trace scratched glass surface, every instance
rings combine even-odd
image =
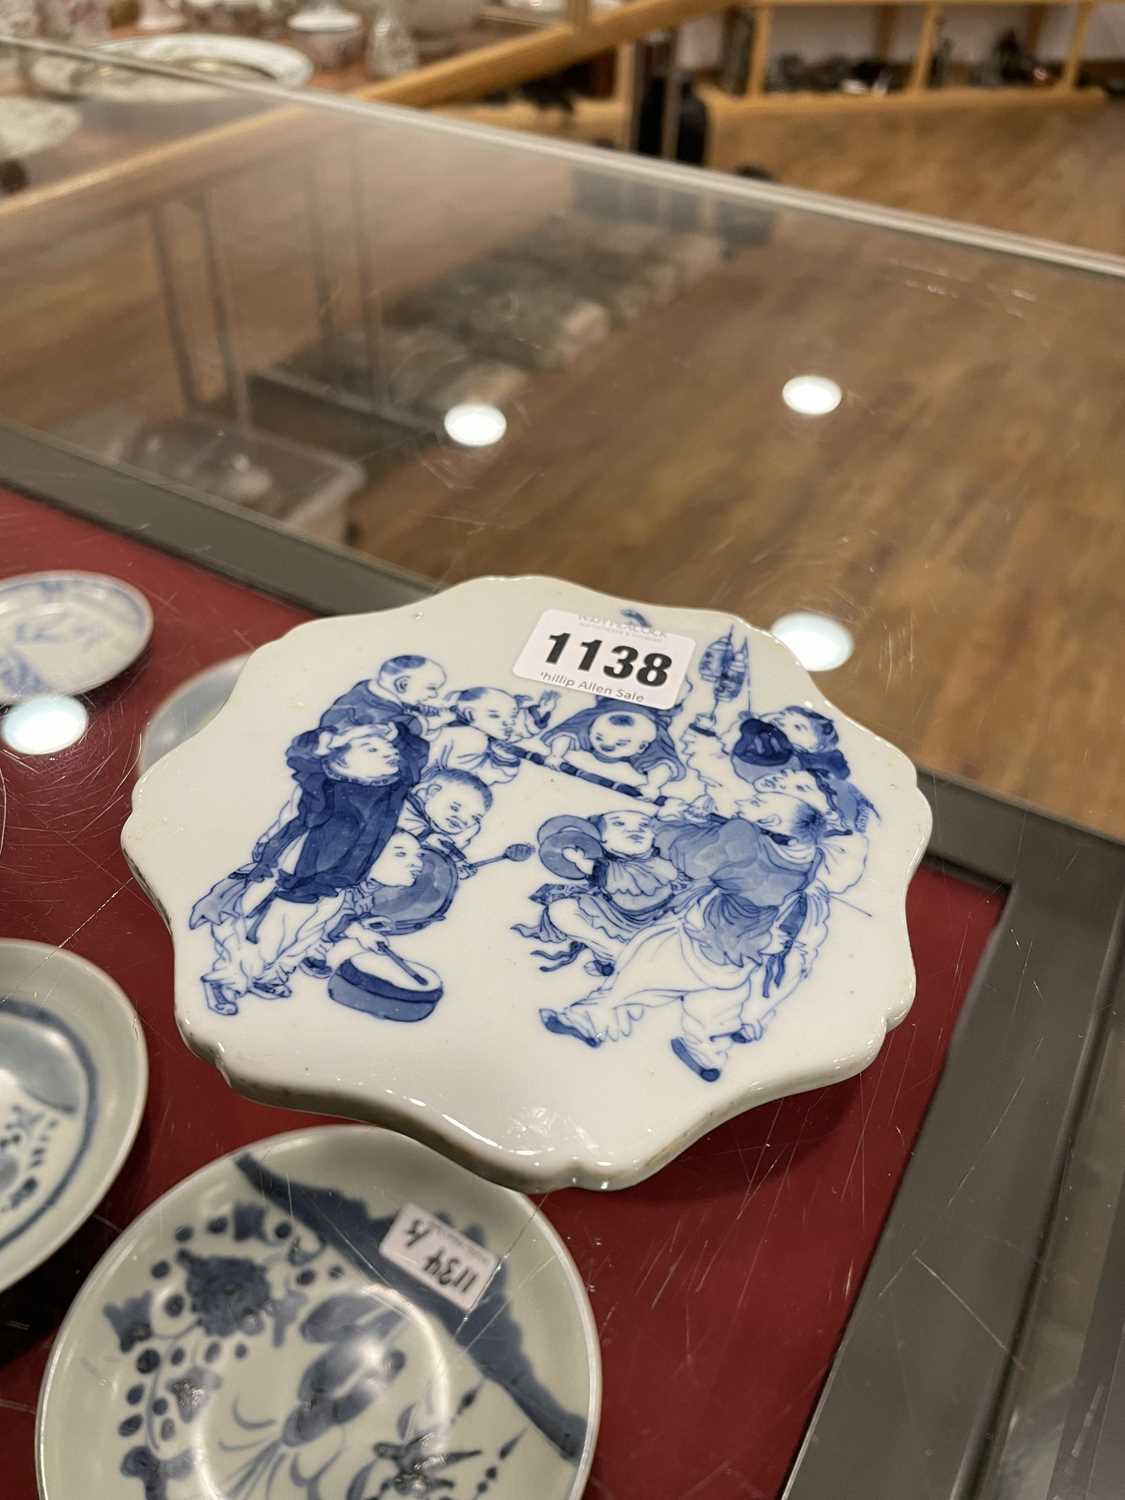
[[[637,599],[721,608],[782,631],[837,704],[928,766],[1118,836],[1125,834],[1125,782],[1114,727],[1122,688],[1122,522],[1115,492],[1125,456],[1122,342],[1111,333],[1125,262],[991,244],[757,185],[470,130],[432,116],[272,97],[267,91],[214,84],[170,105],[129,82],[107,92],[83,77],[55,127],[65,137],[5,164],[0,194],[0,422],[24,427],[121,473],[145,475],[184,494],[407,569],[440,585],[484,573],[548,572]],[[1123,1164],[1118,1131],[1090,1129],[1090,1181],[1045,1252],[1039,1312],[1011,1357],[1011,1429],[996,1436],[987,1494],[1047,1500]],[[116,754],[117,701],[81,724],[64,708],[21,732]],[[10,90],[42,98],[49,90],[26,49]],[[280,615],[230,644],[233,656],[293,623]],[[700,1496],[721,1495],[720,1448],[699,1468]],[[45,755],[42,785],[74,763]],[[1103,1122],[1119,1108],[1106,1065]],[[96,64],[94,80],[137,77]]]

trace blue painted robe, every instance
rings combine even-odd
[[[678,910],[700,902],[703,927],[690,933],[706,957],[714,963],[741,967],[759,962],[781,907],[788,898],[805,889],[820,855],[815,851],[795,858],[785,853],[783,846],[757,826],[741,818],[724,819],[714,814],[706,823],[669,824],[658,834],[658,846],[692,885],[675,899]]]

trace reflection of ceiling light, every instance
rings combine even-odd
[[[53,753],[76,743],[86,730],[89,715],[82,703],[73,697],[58,695],[45,695],[25,700],[12,707],[0,722],[0,737],[9,748],[20,753],[36,755]]]
[[[839,667],[853,654],[854,642],[852,635],[842,623],[828,616],[806,612],[795,612],[780,617],[770,628],[771,633],[790,649],[806,669],[813,672],[827,671]]]
[[[843,393],[841,388],[834,380],[818,375],[798,375],[788,380],[782,388],[782,396],[786,405],[802,415],[813,416],[825,415],[835,410],[841,404]]]
[[[467,447],[485,447],[499,442],[505,435],[507,424],[504,414],[497,407],[483,403],[462,403],[451,408],[445,413],[444,426],[447,434],[454,442]]]

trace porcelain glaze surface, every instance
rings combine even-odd
[[[1,941],[0,946],[0,1292],[41,1263],[84,1221],[113,1181],[135,1136],[146,1094],[147,1064],[139,1023],[125,996],[106,975],[89,963],[65,952],[35,943]]]
[[[123,581],[97,574],[70,571],[13,576],[0,582],[0,704],[44,693],[76,694],[91,690],[123,672],[143,652],[152,630],[152,612],[144,596]]]
[[[0,137],[6,158],[21,159],[62,145],[79,128],[80,118],[78,111],[68,106],[37,99],[13,97],[0,99]]]
[[[38,1459],[42,1500],[96,1493],[100,1500],[191,1500],[206,1494],[238,1500],[353,1500],[438,1495],[451,1500],[568,1500],[580,1494],[593,1452],[600,1404],[600,1369],[595,1331],[582,1282],[553,1230],[526,1199],[480,1180],[413,1141],[369,1128],[333,1126],[276,1137],[214,1162],[166,1194],[126,1231],[89,1278],[56,1341],[39,1408]],[[444,1294],[442,1279],[420,1262],[415,1275],[386,1250],[400,1216],[407,1235],[425,1235],[428,1214],[499,1259],[473,1307],[465,1312]]]
[[[146,105],[179,106],[195,101],[206,103],[220,97],[215,87],[226,77],[299,88],[311,78],[314,66],[303,54],[291,47],[251,37],[202,32],[125,38],[97,48],[105,63],[80,62],[61,56],[43,56],[31,65],[31,75],[36,84],[47,91],[132,106]],[[114,54],[205,75],[197,79],[177,79],[113,67]]]
[[[513,1185],[619,1187],[643,1178],[715,1123],[755,1103],[849,1075],[867,1064],[910,1005],[915,984],[904,914],[905,888],[929,836],[930,816],[906,757],[832,709],[791,654],[770,636],[716,613],[641,607],[547,579],[478,580],[399,611],[311,623],[253,654],[219,716],[141,779],[124,836],[125,850],[169,922],[176,948],[176,1013],[186,1041],[249,1095],[390,1123]],[[597,694],[520,679],[512,670],[546,609],[570,611],[591,631],[631,630],[636,644],[613,646]],[[691,656],[681,685],[668,679],[661,642],[678,637]],[[676,694],[669,707],[648,707],[658,682]]]
[[[226,701],[246,660],[246,656],[238,656],[215,664],[185,681],[159,705],[147,723],[138,752],[138,770],[142,773],[168,752],[203,728],[215,715]]]

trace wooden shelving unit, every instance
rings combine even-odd
[[[875,51],[883,57],[891,53],[897,20],[904,8],[923,8],[922,24],[906,88],[883,94],[772,92],[765,88],[774,13],[783,8],[869,5],[870,0],[768,0],[752,7],[755,28],[746,88],[740,96],[730,94],[713,83],[701,82],[696,90],[707,108],[710,125],[706,165],[729,170],[748,158],[747,126],[763,116],[811,116],[862,111],[928,111],[971,108],[1085,107],[1104,103],[1104,91],[1095,87],[1080,88],[1077,83],[1088,28],[1097,0],[1052,0],[1075,13],[1070,48],[1057,84],[1010,86],[992,89],[955,85],[932,88],[928,82],[945,6],[934,0],[900,0],[875,7]],[[1028,40],[1032,48],[1037,43],[1046,4],[1029,7]],[[995,6],[998,0],[957,0],[957,5]]]
[[[882,111],[901,112],[980,108],[1092,107],[1105,103],[1101,88],[1077,86],[1089,22],[1098,0],[1047,0],[1027,6],[1026,43],[1035,52],[1049,3],[1073,12],[1074,20],[1069,49],[1059,80],[1055,84],[980,88],[961,83],[930,87],[929,76],[946,6],[935,0],[897,0],[893,3],[872,4],[872,0],[766,0],[751,7],[756,25],[744,92],[735,96],[705,78],[697,81],[696,92],[707,109],[710,124],[706,165],[730,170],[752,156],[751,127],[762,116],[816,116]],[[862,94],[768,91],[766,86],[775,12],[786,7],[833,8],[841,6],[870,8],[873,15],[873,55],[891,56],[897,26],[904,9],[922,9],[922,22],[906,87],[895,92]],[[462,103],[438,105],[443,115],[566,139],[626,146],[632,105],[623,87],[611,99],[576,99],[573,110],[541,109],[523,100],[496,105]],[[618,50],[618,77],[631,79],[630,45]],[[957,4],[996,8],[1004,0],[957,0]],[[542,20],[522,23],[542,33]],[[504,13],[500,6],[487,12],[494,18]],[[513,32],[522,24],[513,19]]]

